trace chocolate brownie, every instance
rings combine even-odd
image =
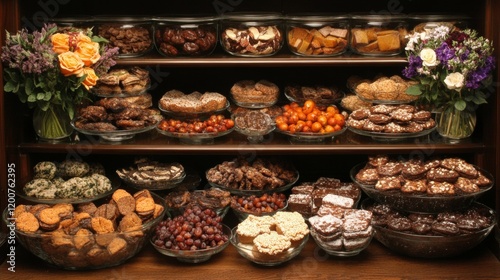
[[[340,219],[344,218],[344,213],[348,210],[342,207],[326,204],[322,204],[319,208],[316,214],[318,216],[322,216],[331,215],[336,217]]]
[[[308,194],[312,195],[313,189],[314,191],[314,185],[313,187],[312,183],[302,183],[302,184],[292,187],[291,192],[294,194]]]
[[[288,202],[288,210],[293,212],[294,211],[305,214],[311,213],[312,207],[312,196],[309,194],[293,194],[293,193],[289,195]]]

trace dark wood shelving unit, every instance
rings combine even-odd
[[[435,132],[423,137],[401,141],[380,141],[348,131],[324,142],[295,142],[275,131],[260,144],[249,143],[243,135],[233,132],[208,144],[187,144],[161,134],[154,130],[137,135],[133,139],[117,143],[105,142],[96,137],[79,135],[77,140],[54,144],[37,142],[32,132],[30,114],[16,98],[2,92],[0,102],[0,205],[3,210],[7,203],[7,164],[15,163],[18,182],[26,181],[30,176],[33,163],[42,159],[58,159],[73,156],[95,158],[112,167],[138,155],[151,155],[185,161],[203,176],[203,172],[215,162],[240,155],[282,156],[295,162],[303,180],[317,176],[340,175],[348,179],[350,168],[370,155],[384,153],[405,156],[459,155],[492,173],[498,182],[500,175],[500,106],[499,91],[497,86],[485,105],[478,112],[478,125],[472,138],[456,143],[447,142]],[[372,279],[500,279],[500,230],[497,223],[495,230],[481,245],[462,256],[435,260],[412,258],[396,254],[374,240],[367,250],[352,258],[329,257],[319,250],[311,237],[303,252],[295,259],[283,265],[270,268],[255,265],[242,258],[231,245],[223,252],[207,262],[192,266],[158,254],[149,244],[136,256],[120,266],[94,271],[66,271],[51,267],[16,245],[16,273],[7,272],[8,263],[0,264],[0,273],[5,279],[90,278],[170,278],[191,279],[200,275],[207,279],[231,279],[236,275],[243,280],[258,276],[268,279],[328,279],[332,278],[349,279],[355,278]],[[312,58],[293,55],[284,47],[277,55],[263,58],[242,58],[227,55],[218,47],[210,56],[195,58],[170,58],[162,56],[154,50],[141,57],[118,59],[118,66],[142,65],[173,75],[169,80],[154,80],[153,97],[159,99],[164,88],[197,83],[202,86],[222,83],[221,88],[233,83],[235,79],[256,73],[274,76],[281,83],[300,77],[307,79],[330,79],[345,82],[346,77],[359,72],[375,74],[388,70],[399,73],[407,63],[404,56],[384,57],[359,56],[350,53],[328,58]],[[143,0],[142,11],[131,5],[117,5],[118,1],[105,2],[90,0],[84,5],[79,0],[57,5],[59,15],[92,15],[110,12],[130,15],[157,13],[160,6],[172,13],[191,11],[198,12],[214,8],[216,4],[242,2],[235,9],[255,7],[276,11],[301,11],[305,3],[301,1],[268,0],[250,1],[211,1],[193,0],[164,3],[151,0]],[[468,14],[472,19],[470,24],[494,42],[497,67],[494,78],[497,85],[500,80],[500,34],[497,29],[500,24],[500,0],[483,0],[465,5],[458,5],[452,0],[434,1],[429,0],[419,1],[402,0],[399,6],[404,6],[403,13],[424,12],[443,13],[447,12]],[[4,44],[6,30],[12,33],[20,29],[26,20],[32,20],[37,13],[46,12],[35,1],[21,0],[0,0],[0,40]],[[334,12],[391,12],[387,1],[341,1],[313,0],[306,3],[313,11]],[[496,185],[483,198],[483,202],[500,212],[500,189]],[[0,88],[3,88],[3,74],[0,70]],[[234,224],[234,217],[228,215],[228,224]]]

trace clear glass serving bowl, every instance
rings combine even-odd
[[[353,250],[346,250],[343,245],[339,248],[332,247],[329,243],[322,240],[318,237],[317,233],[313,230],[311,230],[310,233],[317,245],[323,250],[330,255],[334,256],[345,257],[349,257],[357,255],[367,248],[371,242],[372,239],[375,231],[374,232],[373,230],[371,235],[365,239],[362,246]]]
[[[150,242],[157,251],[162,254],[168,256],[173,257],[182,262],[191,263],[199,263],[207,261],[214,255],[224,250],[228,246],[230,242],[228,241],[218,246],[206,249],[192,250],[175,250],[163,248],[158,246],[154,243],[153,239],[150,239]],[[222,224],[224,234],[228,235],[228,238],[231,234],[231,229],[226,225]]]
[[[217,183],[212,182],[208,181],[209,184],[213,187],[219,188],[230,192],[231,194],[236,195],[248,196],[253,195],[261,195],[265,193],[281,192],[285,191],[289,189],[297,182],[299,178],[299,174],[298,171],[294,170],[296,174],[296,176],[293,180],[282,186],[274,189],[266,189],[244,190],[236,189],[226,186],[217,184]]]
[[[290,248],[283,254],[276,256],[271,256],[269,255],[263,256],[256,250],[252,244],[246,244],[240,243],[237,232],[237,226],[232,229],[231,239],[230,237],[231,244],[237,249],[239,254],[248,260],[254,263],[265,266],[276,266],[284,263],[292,259],[298,255],[302,250],[307,243],[309,238],[309,234],[304,237],[299,245]]]
[[[332,139],[337,136],[340,135],[346,131],[347,127],[345,126],[340,130],[329,133],[309,132],[298,132],[292,133],[288,131],[285,131],[278,129],[276,131],[289,137],[291,141],[300,142],[320,142],[325,141],[328,139]]]
[[[406,232],[396,231],[383,226],[371,223],[375,231],[374,238],[388,248],[393,251],[403,255],[419,258],[445,258],[459,255],[479,245],[490,233],[496,224],[496,215],[495,211],[477,202],[473,204],[483,207],[491,216],[493,221],[490,226],[482,229],[465,234],[452,235],[448,236],[428,235],[422,235]],[[365,209],[375,202],[371,199],[365,199],[362,204],[362,208]]]
[[[52,232],[37,233],[29,233],[15,229],[16,238],[23,247],[37,257],[50,264],[62,269],[71,270],[87,270],[98,269],[120,265],[136,255],[141,250],[148,240],[150,235],[167,212],[164,210],[160,215],[153,219],[146,222],[138,229],[125,232],[116,231],[111,233],[82,235],[53,235]],[[116,252],[112,253],[104,246],[99,245],[96,239],[104,242],[106,239],[108,244],[113,240],[118,239],[125,240],[126,244],[124,248]],[[3,213],[2,220],[9,225],[13,218],[9,214],[9,210],[7,207]],[[153,193],[151,193],[156,203],[165,207],[164,199]],[[82,240],[92,240],[93,246],[84,246],[77,248],[78,244],[82,244]]]
[[[88,135],[97,136],[106,141],[113,142],[118,142],[122,141],[129,140],[135,137],[135,135],[149,131],[154,129],[157,124],[155,124],[148,126],[136,129],[124,130],[102,131],[83,129],[76,127],[74,121],[71,121],[71,124],[75,130],[83,134]]]

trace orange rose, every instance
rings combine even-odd
[[[72,52],[66,52],[58,55],[60,69],[61,71],[64,76],[68,76],[75,75],[79,77],[83,75],[83,70],[84,64],[82,60],[81,60],[79,56]]]
[[[82,42],[88,42],[88,43],[92,42],[91,38],[86,35],[84,35],[84,34],[80,32],[80,34],[79,32],[76,38],[77,43]]]
[[[53,47],[53,51],[58,54],[60,54],[69,51],[70,46],[69,45],[69,36],[68,34],[60,33],[56,33],[51,36],[51,40]]]
[[[87,67],[92,65],[97,62],[100,58],[99,47],[100,47],[98,43],[97,42],[93,42],[79,41],[77,44],[75,52],[82,60]]]
[[[83,82],[83,84],[87,90],[88,90],[97,84],[98,76],[95,74],[94,69],[93,69],[89,67],[85,67],[84,69],[83,67],[83,74],[86,75],[85,79]]]

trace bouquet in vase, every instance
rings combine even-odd
[[[100,75],[105,73],[116,64],[114,57],[118,52],[118,48],[108,48],[107,42],[104,38],[92,35],[92,30],[74,30],[60,33],[55,23],[43,26],[40,31],[29,32],[25,28],[14,34],[6,33],[6,41],[2,49],[1,59],[4,64],[4,91],[16,94],[22,103],[27,103],[30,108],[35,108],[35,114],[40,113],[41,117],[38,121],[42,127],[34,129],[40,137],[48,139],[56,139],[67,135],[68,125],[63,123],[59,118],[66,117],[70,120],[74,117],[76,105],[89,98],[89,91],[96,83]],[[58,115],[57,111],[62,111],[62,115]]]
[[[418,96],[417,102],[430,109],[440,112],[453,111],[456,116],[464,118],[462,112],[474,112],[474,120],[462,120],[452,117],[447,120],[447,130],[455,130],[456,138],[464,138],[460,135],[470,135],[472,131],[464,132],[462,125],[475,125],[475,111],[480,104],[487,103],[488,90],[493,91],[490,87],[492,83],[492,72],[495,67],[495,59],[492,55],[493,51],[493,45],[491,41],[479,35],[477,31],[471,29],[453,30],[443,25],[420,32],[416,32],[407,36],[408,42],[405,49],[408,60],[408,64],[403,71],[404,76],[419,83],[406,89],[408,94]],[[443,124],[438,123],[438,130],[445,129]]]

